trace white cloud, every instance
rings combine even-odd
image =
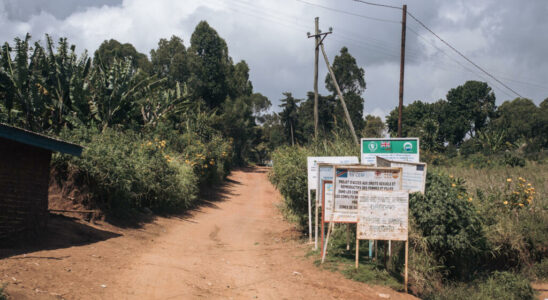
[[[398,102],[399,66],[400,12],[361,4],[350,1],[309,0],[315,3],[359,14],[392,20],[397,23],[384,23],[342,14],[290,0],[269,1],[265,0],[198,0],[176,1],[122,0],[112,6],[108,0],[80,2],[63,1],[63,13],[56,13],[54,2],[42,1],[0,1],[0,41],[11,41],[29,31],[35,39],[42,39],[46,32],[57,38],[63,36],[77,46],[77,52],[87,49],[92,53],[103,41],[111,38],[131,43],[141,52],[148,54],[151,49],[156,47],[159,39],[179,35],[189,47],[190,36],[199,20],[207,20],[227,42],[231,56],[237,61],[244,58],[250,66],[251,79],[256,90],[268,96],[276,108],[283,92],[292,92],[296,97],[303,98],[312,89],[314,48],[312,39],[306,38],[306,31],[313,31],[313,18],[319,15],[321,28],[334,27],[335,32],[324,41],[331,62],[342,46],[348,46],[351,53],[365,70],[367,89],[364,93],[365,111],[382,116],[394,108]],[[510,81],[506,82],[538,103],[548,96],[548,82],[548,62],[543,58],[548,49],[547,40],[540,39],[548,23],[543,13],[548,7],[542,0],[530,3],[524,7],[519,2],[489,0],[470,2],[456,1],[428,2],[409,0],[408,10],[470,58],[496,75],[524,82],[534,81],[536,86]],[[406,104],[418,99],[429,102],[445,97],[448,90],[470,79],[482,80],[480,72],[430,35],[409,17],[407,25],[448,54],[442,53],[409,31],[407,53],[404,100]],[[510,99],[493,80],[488,80],[500,100]],[[320,92],[326,94],[323,86],[326,70],[320,54]],[[457,60],[474,72],[465,69],[452,60]]]

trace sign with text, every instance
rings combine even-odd
[[[377,156],[387,159],[397,161],[414,162],[418,163],[420,158],[419,145],[419,138],[390,138],[386,139],[378,138],[361,138],[361,164],[375,164]]]
[[[406,241],[408,238],[408,205],[409,193],[405,191],[360,191],[358,197],[358,212],[357,239],[380,240],[393,240]]]
[[[348,164],[359,164],[359,158],[355,156],[344,156],[340,157],[332,156],[328,156],[324,157],[307,157],[308,182],[308,190],[316,190],[318,187],[317,171],[317,167],[318,163],[322,163],[341,164],[343,165]]]
[[[380,167],[398,167],[402,168],[402,190],[408,191],[409,193],[420,192],[424,194],[427,170],[427,163],[420,163],[404,162],[389,160],[385,159],[381,157],[376,157],[376,165]]]
[[[356,166],[342,166],[338,165],[334,167],[334,176],[335,180],[333,197],[334,201],[334,216],[337,216],[336,222],[342,222],[357,223],[358,196],[359,191],[367,190],[382,191],[394,191],[401,190],[402,184],[401,168],[366,167]]]

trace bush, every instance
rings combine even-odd
[[[284,204],[289,213],[294,215],[299,225],[305,229],[308,219],[307,184],[307,157],[311,154],[305,147],[290,147],[288,146],[279,148],[272,154],[273,166],[272,170],[269,175],[271,182],[277,187],[284,199]]]
[[[72,173],[80,185],[87,186],[95,203],[107,211],[119,216],[125,216],[139,209],[149,208],[159,212],[190,207],[196,199],[197,193],[197,178],[193,173],[191,166],[180,161],[178,157],[167,150],[167,142],[163,140],[145,138],[131,131],[119,132],[109,129],[101,133],[85,130],[65,132],[65,136],[69,134],[72,140],[80,140],[85,147],[83,154],[80,158],[64,155],[54,155],[53,164],[55,168],[63,170],[63,174]]]
[[[485,241],[480,218],[472,203],[472,198],[468,196],[462,180],[452,178],[444,175],[433,173],[428,173],[427,178],[425,194],[415,193],[411,195],[409,204],[410,214],[420,234],[426,241],[429,250],[439,262],[446,266],[451,274],[460,277],[471,275],[471,270],[477,266],[473,258],[479,255],[484,246]]]
[[[524,167],[526,163],[524,158],[512,152],[505,152],[503,157],[501,161],[501,164],[512,167]]]
[[[449,286],[439,292],[427,296],[425,299],[436,300],[496,300],[500,299],[515,300],[525,300],[534,299],[534,292],[528,281],[522,277],[509,272],[495,272],[485,280],[477,280],[469,284],[460,284]]]

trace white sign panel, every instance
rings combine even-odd
[[[377,156],[377,166],[382,167],[398,167],[402,168],[402,189],[408,191],[409,193],[420,192],[424,194],[427,170],[427,163],[420,163],[402,162],[387,160]]]
[[[341,218],[336,222],[357,222],[358,196],[359,191],[367,190],[384,191],[394,191],[401,190],[402,186],[401,168],[395,168],[368,167],[340,166],[335,166],[334,171],[335,184],[334,201],[334,211]]]
[[[381,138],[361,138],[361,165],[376,164],[376,157],[379,156],[383,158],[396,161],[415,162],[420,162],[420,157],[419,138],[389,138],[385,139]]]
[[[382,240],[393,240],[406,241],[408,238],[408,205],[409,193],[404,191],[394,191],[390,192],[384,191],[360,191],[358,199],[358,212],[357,239]]]
[[[318,182],[317,175],[317,163],[345,164],[359,164],[359,158],[355,156],[345,156],[341,157],[331,156],[324,157],[307,157],[308,181],[308,190],[316,190]]]

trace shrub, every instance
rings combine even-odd
[[[425,297],[425,299],[434,300],[496,300],[500,299],[517,300],[525,300],[534,299],[534,292],[529,282],[524,278],[518,275],[508,272],[493,272],[488,278],[476,280],[467,284],[462,283],[458,284],[449,285],[436,293],[433,293]]]
[[[409,204],[410,214],[419,232],[425,239],[429,250],[439,262],[445,265],[452,274],[460,277],[470,274],[471,269],[475,267],[472,258],[477,257],[483,248],[485,241],[480,218],[472,203],[472,199],[467,193],[463,185],[465,181],[447,176],[430,172],[427,177],[425,194],[415,193],[411,195]]]
[[[83,154],[80,158],[56,154],[53,159],[53,165],[65,174],[72,172],[80,184],[88,187],[96,204],[107,211],[119,216],[127,215],[138,209],[148,208],[160,212],[175,209],[187,208],[191,206],[197,195],[197,178],[193,174],[191,166],[183,163],[174,155],[167,151],[167,141],[151,138],[144,138],[132,131],[120,132],[108,129],[101,133],[85,130],[67,132],[63,133],[70,136],[72,140],[80,140],[85,147]]]
[[[512,152],[505,152],[503,157],[501,160],[501,164],[508,166],[515,167],[524,167],[526,163],[524,158]]]
[[[272,183],[277,187],[284,199],[284,204],[288,211],[295,216],[299,224],[304,229],[307,223],[308,217],[307,186],[307,157],[310,153],[305,147],[293,147],[285,146],[277,149],[272,155],[273,167],[269,177]]]

